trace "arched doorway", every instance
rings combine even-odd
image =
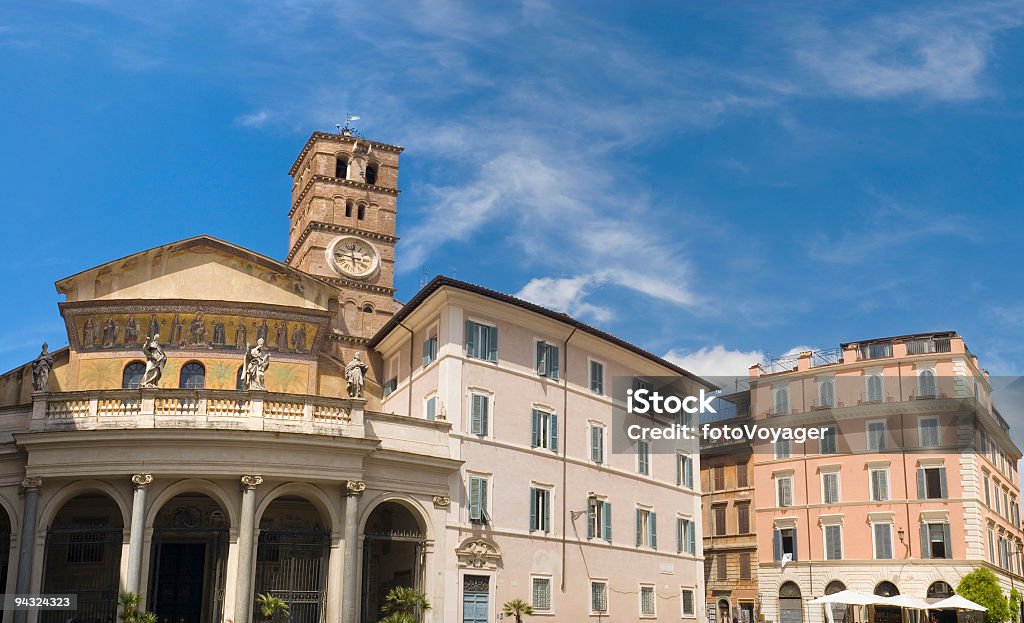
[[[84,621],[112,621],[116,619],[122,544],[124,537],[122,513],[115,501],[103,493],[87,493],[74,497],[63,505],[48,528],[45,546],[42,592],[46,594],[77,594],[77,610],[73,613],[66,611],[45,610],[40,612],[40,623],[61,623],[75,617]]]
[[[731,610],[729,602],[727,599],[719,599],[717,604],[718,608],[718,619],[719,623],[731,623]]]
[[[10,518],[6,510],[0,507],[0,590],[5,590],[7,585],[7,580],[9,576],[8,570],[10,559],[12,527]]]
[[[802,604],[801,591],[799,587],[795,582],[787,581],[780,586],[779,593],[780,623],[802,623]]]
[[[362,623],[372,623],[378,620],[385,597],[391,589],[399,586],[417,588],[422,587],[421,574],[423,565],[425,534],[419,522],[410,510],[401,504],[393,502],[385,502],[376,507],[369,516],[365,526],[362,565]]]
[[[229,522],[226,514],[216,501],[203,494],[188,493],[176,496],[163,505],[156,515],[152,543],[150,585],[147,601],[150,609],[156,613],[160,623],[200,623],[204,621],[220,620],[223,615],[225,568],[227,563]]]
[[[845,604],[829,604],[825,606],[830,608],[833,616],[834,623],[846,623],[846,621],[852,621],[852,607]],[[831,595],[846,590],[845,584],[838,580],[833,580],[826,585],[824,592],[825,595]]]
[[[874,606],[874,623],[901,623],[902,619],[901,608],[892,606]],[[878,583],[873,591],[875,595],[885,597],[891,597],[901,594],[893,582],[883,581]]]
[[[938,600],[950,597],[954,594],[953,588],[947,582],[941,581],[935,581],[928,587],[926,595],[929,600]],[[956,623],[958,619],[956,610],[933,610],[929,612],[931,621],[935,623]]]
[[[269,593],[282,599],[289,604],[290,619],[291,623],[320,623],[326,601],[327,585],[327,567],[330,550],[330,534],[321,515],[309,501],[301,497],[283,496],[272,501],[261,517],[255,576],[255,594]]]

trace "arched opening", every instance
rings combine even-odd
[[[874,606],[874,623],[902,623],[902,611],[900,607],[890,606]],[[881,581],[875,587],[873,593],[878,596],[885,597],[892,597],[900,594],[899,590],[892,582],[886,581]]]
[[[731,623],[731,611],[729,601],[725,599],[720,599],[718,602],[718,617],[719,623]]]
[[[780,586],[779,593],[780,623],[802,623],[802,604],[801,591],[799,587],[795,582],[787,581]]]
[[[944,581],[937,581],[928,586],[926,595],[929,600],[938,600],[947,598],[953,596],[954,592],[950,584]],[[935,623],[957,623],[958,618],[956,610],[933,610],[929,612],[931,620]],[[1011,613],[1011,618],[1012,616],[1016,613]]]
[[[335,173],[335,177],[345,179],[347,178],[348,170],[348,165],[349,163],[347,157],[343,156],[338,156],[336,159]]]
[[[48,528],[46,536],[42,592],[49,594],[77,594],[77,609],[73,612],[53,610],[41,610],[39,620],[43,623],[60,623],[73,619],[84,621],[114,621],[117,613],[121,553],[124,534],[121,510],[113,499],[103,493],[84,493],[73,498],[63,505]]]
[[[261,517],[254,586],[256,595],[269,593],[282,599],[289,604],[290,619],[291,623],[319,623],[326,600],[330,535],[320,514],[311,502],[301,497],[283,496],[272,501]]]
[[[852,620],[852,607],[846,604],[827,604],[826,607],[830,608],[832,613],[833,617],[835,623],[845,623]],[[824,592],[825,595],[831,595],[847,589],[843,582],[837,580],[833,580],[826,585]]]
[[[145,370],[145,364],[140,361],[134,361],[127,364],[123,370],[122,385],[122,389],[139,389]]]
[[[186,389],[203,389],[205,386],[205,368],[201,363],[193,361],[187,363],[182,367],[179,378],[179,388]]]
[[[7,585],[8,573],[8,569],[10,557],[12,526],[10,518],[6,510],[0,507],[0,589],[4,589]]]
[[[371,623],[378,620],[386,596],[391,589],[399,587],[421,588],[425,535],[420,523],[408,508],[396,502],[384,502],[374,509],[367,520],[364,530],[362,600],[362,623]]]
[[[365,171],[365,179],[366,183],[372,185],[376,185],[377,181],[377,175],[378,169],[376,164],[367,164]]]
[[[201,493],[187,493],[176,496],[163,505],[156,515],[152,540],[150,583],[147,601],[149,608],[157,614],[158,621],[176,623],[197,623],[222,619],[228,548],[229,521],[226,514],[216,501]]]
[[[357,206],[357,220],[365,220],[366,205],[361,203]]]
[[[350,199],[345,201],[345,217],[352,217],[354,208],[354,202]]]

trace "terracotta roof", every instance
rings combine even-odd
[[[370,339],[369,345],[372,349],[378,344],[421,304],[434,293],[444,287],[448,287],[480,295],[515,306],[560,322],[639,355],[676,373],[691,379],[709,388],[718,389],[716,385],[686,370],[679,366],[622,339],[579,321],[565,313],[557,312],[513,296],[470,283],[443,276],[437,276],[425,286],[394,316]]]

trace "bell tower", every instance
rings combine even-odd
[[[338,286],[343,292],[339,306],[353,306],[358,313],[391,314],[398,308],[393,298],[394,264],[398,162],[402,147],[371,141],[354,135],[346,128],[338,133],[314,132],[307,141],[293,164],[289,173],[293,180],[287,264]],[[373,334],[364,327],[344,327],[343,332],[366,337]],[[344,317],[351,316],[348,310],[340,310]]]

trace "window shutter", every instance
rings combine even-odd
[[[650,545],[653,549],[657,549],[657,528],[656,513],[652,511],[649,514]]]
[[[476,325],[471,321],[466,321],[466,350],[467,356],[473,357],[477,357],[477,346]]]
[[[597,502],[588,502],[587,509],[587,538],[591,539],[595,537],[596,506]]]
[[[540,515],[540,519],[542,523],[542,528],[545,533],[550,532],[550,510],[551,504],[550,491],[545,489],[541,491],[543,505],[542,512]]]
[[[493,362],[497,362],[498,344],[498,332],[497,327],[486,327],[488,336],[487,345],[487,359]]]
[[[792,542],[793,540],[793,553],[792,557],[793,561],[797,561],[798,559],[797,553],[798,543],[795,530],[794,529],[793,537]]]
[[[691,458],[687,456],[688,457],[684,457],[684,485],[688,488],[693,488],[693,462]]]
[[[530,530],[534,530],[538,528],[537,503],[537,490],[531,487],[530,492]]]
[[[480,434],[480,395],[473,394],[471,398],[471,423],[470,432],[473,434]]]
[[[946,471],[945,466],[939,471],[940,483],[940,492],[941,498],[945,499],[948,498],[948,493]]]
[[[931,558],[929,531],[928,523],[920,523],[920,530],[921,556],[922,559],[927,559]]]
[[[687,538],[688,542],[688,552],[695,555],[696,550],[695,525],[693,521],[689,521],[687,525],[688,530],[688,534]]]
[[[470,478],[469,483],[469,517],[471,521],[478,521],[480,518],[480,509],[479,486],[478,488],[479,479],[474,478]]]
[[[548,348],[548,361],[549,377],[555,379],[559,379],[560,361],[560,353],[558,348],[553,346]]]
[[[431,341],[429,337],[423,342],[422,349],[422,365],[425,366],[429,364],[431,360],[430,357],[430,347]]]
[[[643,543],[642,536],[642,512],[640,509],[636,509],[636,545],[639,546]]]
[[[590,429],[591,437],[591,460],[598,463],[602,462],[602,454],[600,446],[601,440],[601,431],[599,427],[592,425]]]
[[[782,550],[782,544],[781,531],[778,529],[773,529],[773,545],[774,561],[781,561],[783,553]]]
[[[531,443],[532,447],[538,447],[541,445],[540,434],[540,414],[538,410],[534,409],[532,412],[532,432]]]
[[[951,531],[950,524],[946,523],[947,524],[943,524],[943,535],[945,546],[945,558],[949,559],[953,559],[952,550],[952,546]]]
[[[920,467],[917,471],[917,495],[918,499],[926,499],[926,489],[925,470]]]
[[[536,346],[536,373],[541,376],[548,376],[547,351],[547,346],[545,342],[539,341]]]
[[[610,543],[612,539],[612,521],[611,506],[609,502],[602,502],[602,516],[603,520],[602,531],[602,538]]]
[[[682,518],[677,518],[676,524],[677,548],[677,553],[682,553],[684,545],[684,526]]]
[[[676,472],[676,482],[677,486],[682,485],[683,479],[683,474],[682,476],[683,469],[683,465],[685,458],[681,455],[677,455]]]
[[[434,397],[427,400],[426,407],[426,420],[435,420],[436,416],[436,405],[437,399]]]
[[[558,452],[558,416],[552,413],[549,417],[549,436],[550,440],[549,449],[553,452]]]

